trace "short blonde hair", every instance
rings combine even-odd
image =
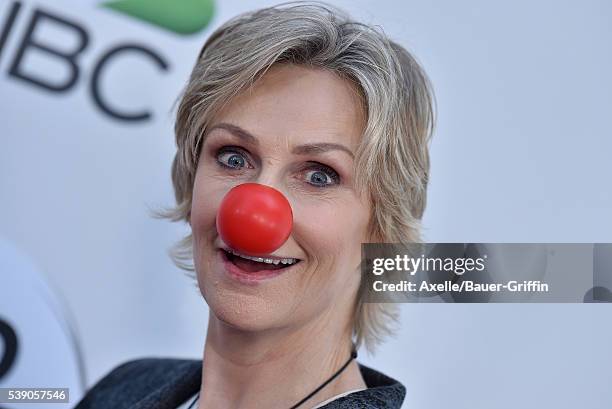
[[[379,29],[355,21],[338,9],[321,2],[287,3],[242,14],[230,20],[217,29],[204,44],[179,103],[175,126],[177,150],[171,172],[177,206],[159,214],[174,221],[190,221],[193,188],[200,146],[211,118],[236,95],[250,86],[274,64],[284,63],[305,65],[329,70],[355,84],[360,92],[367,119],[362,141],[356,153],[356,187],[371,200],[372,210],[368,232],[372,242],[387,242],[404,243],[420,242],[420,223],[425,207],[429,168],[428,142],[434,127],[434,96],[429,80],[417,61],[401,46],[392,41]],[[397,308],[391,303],[364,303],[364,292],[371,284],[368,277],[363,277],[356,301],[353,330],[353,340],[357,346],[364,344],[370,352],[392,329],[391,325],[397,318]],[[174,246],[170,254],[176,265],[193,273],[192,233]]]

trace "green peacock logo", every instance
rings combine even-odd
[[[196,33],[204,29],[210,22],[214,13],[214,0],[114,0],[101,2],[101,6],[133,17],[181,35],[187,35]]]

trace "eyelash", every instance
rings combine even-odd
[[[319,185],[307,182],[310,185],[320,188],[325,188],[340,184],[340,177],[337,172],[330,167],[317,162],[310,162],[310,166],[308,166],[307,170],[313,170],[325,173],[334,182],[323,185]],[[217,150],[216,154],[217,162],[223,168],[231,170],[239,170],[242,168],[236,168],[228,165],[218,159],[222,154],[229,153],[239,154],[243,157],[246,164],[245,166],[251,166],[246,153],[242,148],[231,146],[225,146]]]

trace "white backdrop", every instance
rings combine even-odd
[[[124,360],[146,356],[201,357],[208,310],[193,284],[167,259],[166,250],[187,228],[149,217],[148,208],[171,205],[173,197],[169,174],[173,154],[172,105],[186,80],[205,37],[217,26],[239,12],[276,2],[217,0],[213,22],[197,35],[183,36],[99,6],[100,1],[24,0],[10,28],[6,22],[15,1],[0,1],[0,236],[28,257],[71,311],[84,362],[87,386]],[[612,3],[603,0],[563,1],[344,1],[333,2],[364,22],[380,24],[388,34],[411,50],[429,73],[438,96],[439,122],[432,146],[432,176],[424,225],[429,242],[612,242],[612,137],[609,119],[612,102]],[[404,408],[609,408],[612,404],[610,380],[612,334],[610,305],[422,305],[404,305],[401,331],[372,358],[362,353],[359,359],[397,378],[408,387]],[[56,18],[40,18],[33,39],[67,54],[87,35],[88,44],[75,60],[79,74],[71,88],[53,92],[16,76],[12,70],[31,18],[41,11]],[[22,76],[40,78],[59,86],[75,72],[65,61],[30,46],[16,69]],[[124,46],[132,47],[106,64],[95,84],[106,103],[121,112],[149,111],[150,118],[142,121],[120,121],[97,107],[91,88],[96,66],[107,51]],[[0,271],[0,285],[7,286],[6,271]],[[0,386],[13,386],[8,375]],[[79,27],[62,25],[57,18]]]

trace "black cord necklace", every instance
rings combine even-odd
[[[289,409],[296,409],[307,401],[331,382],[343,372],[348,366],[352,360],[357,358],[357,351],[353,349],[349,358],[339,370],[334,373],[334,374],[318,387],[305,397],[297,403]],[[199,397],[199,391],[195,399],[187,409],[191,409],[198,399]]]
[[[332,381],[345,370],[353,359],[357,358],[357,354],[356,350],[352,350],[351,355],[344,365],[322,384],[308,395],[296,404],[289,409],[294,409],[298,407],[303,404]]]

